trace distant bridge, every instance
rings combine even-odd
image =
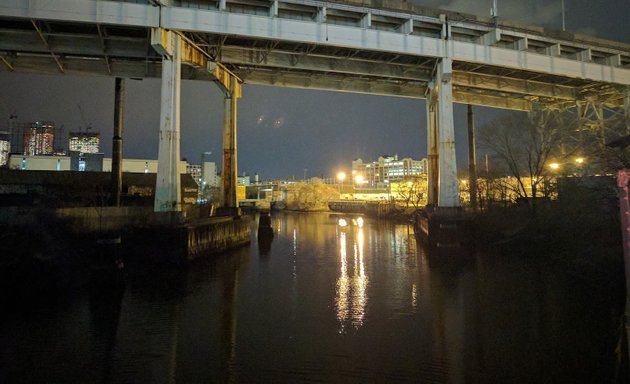
[[[308,0],[133,0],[120,1],[76,0],[36,1],[0,0],[0,68],[5,71],[125,77],[162,77],[162,99],[158,180],[155,208],[168,206],[178,210],[179,177],[175,177],[179,155],[179,78],[216,81],[225,92],[224,161],[224,190],[226,205],[236,206],[236,109],[242,83],[373,94],[427,99],[427,120],[430,192],[429,201],[444,207],[459,206],[457,185],[452,102],[528,111],[537,105],[543,108],[561,109],[571,107],[622,110],[630,120],[630,45],[577,35],[477,17],[422,8],[394,0],[327,2]]]

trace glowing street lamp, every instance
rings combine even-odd
[[[558,170],[560,167],[559,163],[553,162],[555,163],[550,163],[549,166],[552,170]]]
[[[364,179],[362,175],[356,175],[355,178],[355,182],[356,184],[360,184],[364,183]]]
[[[582,165],[584,163],[585,159],[581,157],[579,157],[575,159],[575,163],[579,165]]]
[[[339,172],[338,172],[336,176],[338,181],[338,187],[340,196],[341,196],[342,190],[342,186],[346,176],[345,172],[341,171]]]

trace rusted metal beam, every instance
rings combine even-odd
[[[55,61],[61,73],[65,73],[65,70],[61,62],[58,57],[52,50],[48,41],[44,35],[38,22],[34,20],[30,20],[37,33],[49,52]]]

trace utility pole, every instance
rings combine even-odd
[[[493,5],[491,9],[491,15],[493,23],[493,24],[496,28],[497,24],[498,12],[497,1],[497,0],[493,0]]]
[[[474,115],[472,105],[468,104],[468,124],[469,164],[469,185],[470,203],[472,208],[476,210],[477,208],[477,180],[476,147]]]
[[[123,123],[124,101],[124,79],[116,77],[115,82],[115,95],[114,118],[114,132],[113,136],[111,181],[112,195],[112,206],[120,207],[122,184],[122,135]]]
[[[565,22],[565,4],[564,0],[561,0],[561,6],[562,24],[562,31],[563,31],[567,30],[564,28],[566,27]]]

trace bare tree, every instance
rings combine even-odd
[[[577,147],[567,150],[562,144],[567,134],[575,125],[575,118],[568,114],[564,114],[557,111],[536,110],[528,114],[520,113],[512,113],[499,118],[482,127],[479,133],[479,142],[488,151],[494,154],[494,158],[498,160],[500,164],[494,164],[495,170],[501,172],[506,176],[513,176],[513,180],[505,179],[502,183],[504,188],[510,190],[518,198],[527,198],[540,196],[539,189],[548,182],[551,170],[549,166],[550,161],[564,162],[566,157],[575,151]]]
[[[427,204],[428,180],[426,173],[413,177],[399,183],[397,191],[398,196],[397,200],[401,201],[408,208],[412,207],[416,209]]]
[[[326,184],[319,178],[313,178],[309,184],[301,182],[295,184],[295,190],[294,197],[287,202],[287,208],[294,210],[309,211],[328,210],[328,201],[339,197],[339,192],[334,188]]]

